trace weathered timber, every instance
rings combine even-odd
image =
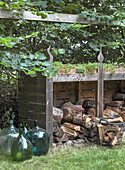
[[[120,85],[121,92],[125,93],[125,84],[123,80]]]
[[[98,86],[97,91],[97,102],[96,100],[97,104],[97,117],[102,117],[103,108],[103,104],[104,90],[103,92],[104,88],[103,85],[104,87],[103,72],[103,62],[104,58],[102,52],[102,48],[100,48],[100,52],[98,56],[98,59],[100,66],[98,70],[98,84],[97,88]]]
[[[98,79],[98,74],[96,73],[93,74],[91,75],[92,74],[88,75],[90,74],[84,76],[83,74],[73,74],[69,75],[65,74],[60,74],[53,77],[53,82],[72,82],[87,81],[97,81]],[[105,73],[103,76],[104,80],[125,80],[125,73],[114,73],[113,75],[110,73]]]
[[[36,21],[53,22],[57,22],[74,23],[88,24],[99,25],[107,25],[107,22],[101,22],[101,20],[99,19],[95,21],[93,21],[88,17],[87,19],[82,16],[83,15],[67,14],[58,13],[52,14],[47,14],[47,13],[46,11],[47,18],[44,19],[40,16],[38,16],[31,13],[33,12],[27,11],[23,11],[22,14],[23,12],[23,16],[21,19],[20,17],[15,15],[16,16],[11,17],[11,15],[12,15],[16,12],[17,12],[16,10],[12,10],[0,9],[0,18],[3,19],[8,19],[15,20],[24,19],[30,21]],[[118,25],[117,25],[112,22],[110,22],[110,25],[113,26],[120,26]]]
[[[53,78],[46,78],[46,129],[49,135],[50,139],[50,146],[52,146],[53,142],[53,131],[52,133],[53,127]],[[47,50],[48,54],[50,58],[50,63],[52,66],[53,62],[53,57],[50,51],[50,45],[49,48]],[[50,77],[49,73],[48,76],[49,77]]]

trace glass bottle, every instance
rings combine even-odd
[[[30,129],[26,135],[29,140],[30,140],[33,145],[33,149],[34,155],[38,156],[47,154],[47,153],[49,149],[49,136],[47,132],[43,129],[38,126],[38,120],[35,120],[34,123],[34,128],[31,129],[31,131]]]
[[[19,129],[19,134],[17,138],[13,143],[13,144],[11,148],[11,154],[14,160],[17,161],[21,161],[26,160],[32,158],[33,154],[33,147],[30,141],[24,137],[23,132],[24,134],[23,129]]]
[[[15,128],[15,126],[13,124],[13,120],[10,120],[10,123],[8,128],[4,129],[3,130],[0,135],[0,139],[1,151],[3,155],[11,155],[11,148],[14,141],[18,136],[19,134],[17,128]]]
[[[26,137],[26,133],[28,132],[26,125],[26,122],[24,121],[22,121],[22,125],[23,133],[24,137]]]

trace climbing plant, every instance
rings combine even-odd
[[[109,63],[118,63],[125,62],[125,38],[124,40],[125,32],[125,5],[124,0],[115,0],[117,1],[109,0],[100,0],[102,1],[94,0],[89,0],[85,1],[77,0],[50,0],[46,1],[40,0],[36,1],[30,0],[2,0],[0,3],[0,9],[16,10],[13,15],[20,16],[20,20],[16,21],[12,20],[0,20],[0,59],[1,63],[7,71],[23,71],[29,75],[35,76],[38,71],[47,76],[50,72],[50,77],[54,75],[54,69],[47,60],[48,59],[47,48],[51,45],[51,52],[54,57],[54,61],[60,61],[64,63],[77,63],[96,62],[98,53],[100,47],[103,47],[103,55],[106,57],[104,62]],[[96,25],[92,24],[87,25],[74,23],[75,24],[62,23],[58,23],[29,21],[23,20],[22,15],[24,10],[27,10],[43,18],[47,18],[47,13],[62,13],[77,14],[82,16],[86,19],[90,18],[90,21],[94,21],[99,20],[100,25]],[[117,26],[110,26],[111,23]]]

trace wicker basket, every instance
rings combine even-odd
[[[97,127],[98,127],[99,137],[100,144],[104,146],[112,146],[112,147],[116,145],[120,145],[122,141],[123,134],[125,131],[125,122],[121,123],[108,123],[108,120],[106,119],[100,119],[100,122],[98,122]]]

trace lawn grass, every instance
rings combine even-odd
[[[110,148],[94,145],[78,145],[74,147],[70,146],[61,146],[50,149],[49,153],[45,156],[41,156],[39,157],[33,156],[33,158],[32,159],[21,162],[17,162],[12,160],[12,158],[8,157],[0,156],[0,169],[3,170],[10,170],[8,169],[17,170],[59,170],[63,169],[66,170],[125,170],[125,144],[124,142],[121,146],[117,146],[112,149]]]

